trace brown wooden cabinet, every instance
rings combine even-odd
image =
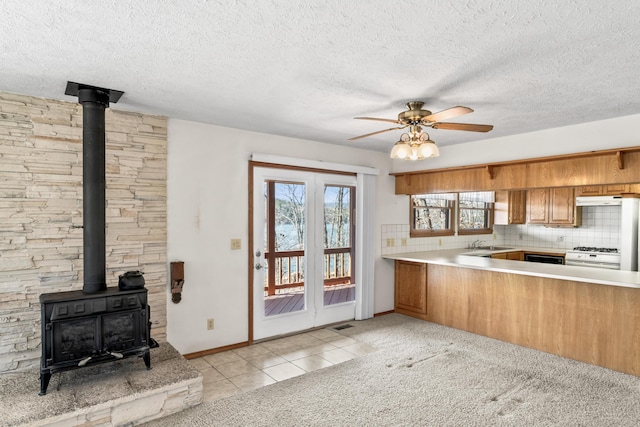
[[[603,187],[605,186],[584,186],[580,187],[576,187],[576,196],[598,196],[603,195]]]
[[[523,261],[524,259],[524,252],[522,251],[513,251],[509,252],[505,252],[495,253],[491,255],[491,258],[498,259],[515,260],[519,261]]]
[[[547,224],[548,222],[549,189],[534,189],[532,190],[528,190],[527,199],[527,207],[526,211],[527,217],[527,223],[534,224]]]
[[[395,302],[394,304],[395,312],[426,320],[427,312],[427,264],[396,260],[395,263]]]
[[[576,187],[576,196],[596,196],[619,195],[626,193],[635,192],[635,185],[631,184],[615,184],[611,185],[587,186]]]
[[[549,225],[563,225],[572,226],[576,225],[576,215],[575,196],[574,189],[569,187],[564,187],[560,188],[550,188],[549,206]]]
[[[526,224],[526,198],[527,194],[526,190],[515,190],[511,191],[495,191],[494,218],[494,224],[502,225],[517,224]]]
[[[561,187],[557,188],[528,190],[527,199],[527,223],[534,224],[541,224],[549,226],[579,226],[581,223],[581,208],[577,208],[575,204],[575,193],[573,187]]]
[[[640,293],[637,289],[527,275],[432,264],[428,264],[429,294],[428,321],[577,360],[640,376],[640,365],[638,358],[640,351],[640,341],[636,337],[640,336]]]

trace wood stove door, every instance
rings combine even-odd
[[[60,366],[71,366],[76,364],[83,359],[92,355],[98,350],[99,336],[99,324],[97,316],[89,316],[51,322],[52,332],[51,353],[52,358],[47,358],[49,366],[55,365]]]
[[[101,348],[103,352],[126,352],[126,351],[139,348],[146,344],[143,340],[146,334],[145,333],[146,314],[145,310],[133,310],[131,311],[119,312],[103,315],[101,324],[102,332],[101,336],[102,340],[102,344]]]
[[[57,321],[52,322],[52,353],[47,366],[55,365],[59,367],[74,366],[87,357],[92,357],[92,361],[108,360],[113,357],[110,352],[125,353],[130,350],[138,351],[142,347],[147,345],[146,328],[146,311],[142,309],[129,310]]]

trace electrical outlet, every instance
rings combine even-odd
[[[407,240],[406,238],[402,238],[401,241],[401,246],[407,246]]]
[[[564,242],[564,236],[558,236],[557,241],[560,242]]]
[[[442,239],[438,239],[438,246],[442,246]]]
[[[208,319],[207,320],[207,329],[209,330],[213,330],[214,328],[214,319],[212,318]]]
[[[518,240],[521,240],[519,241],[523,240],[523,235],[521,234],[518,235]]]
[[[231,239],[231,240],[230,244],[231,250],[240,250],[241,248],[241,239]]]
[[[387,238],[386,241],[386,246],[389,247],[394,247],[395,245],[395,239],[393,238]]]
[[[497,239],[497,235],[494,233],[492,236],[493,240],[496,240]]]

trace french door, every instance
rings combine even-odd
[[[355,246],[355,232],[354,221],[356,176],[325,174],[296,170],[253,167],[253,264],[253,339],[259,339],[294,332],[326,324],[352,319],[355,315],[354,250]]]

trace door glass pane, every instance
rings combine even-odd
[[[324,215],[323,230],[324,252],[324,306],[347,302],[355,300],[355,285],[352,279],[353,270],[352,265],[352,253],[353,231],[351,214],[353,206],[355,189],[349,186],[326,185],[324,191]]]
[[[267,183],[265,192],[266,202],[266,239],[267,243],[265,256],[266,260],[265,283],[265,316],[271,316],[303,310],[306,302],[304,276],[306,216],[306,189],[304,183],[280,182],[272,182]]]

